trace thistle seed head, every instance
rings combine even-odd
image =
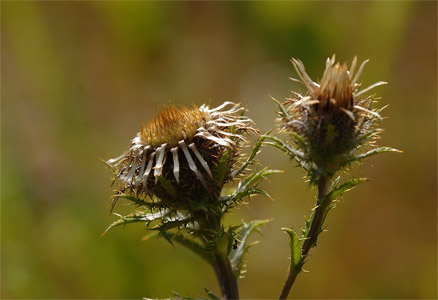
[[[112,167],[114,174],[114,180],[118,186],[115,197],[121,194],[131,194],[138,198],[154,197],[159,199],[163,206],[174,208],[183,207],[189,202],[194,202],[206,199],[216,199],[224,183],[230,180],[235,161],[238,156],[239,141],[246,140],[243,135],[247,132],[255,132],[252,120],[242,115],[244,110],[240,105],[225,101],[224,105],[211,109],[205,105],[190,108],[184,107],[178,108],[172,105],[163,107],[153,119],[142,126],[141,130],[133,140],[127,152],[118,157],[106,162]],[[231,157],[227,162],[225,171],[217,168],[222,157],[227,152]],[[220,183],[217,177],[221,177]]]
[[[379,130],[372,128],[376,120],[380,119],[379,111],[370,108],[375,99],[372,95],[364,98],[363,94],[373,88],[387,82],[378,82],[364,89],[360,89],[361,85],[358,81],[367,61],[363,62],[355,74],[357,60],[355,56],[349,70],[346,64],[335,63],[335,55],[331,59],[327,59],[325,71],[319,83],[313,81],[306,72],[303,63],[296,59],[292,59],[292,63],[300,79],[292,79],[301,83],[307,88],[307,92],[303,95],[294,92],[295,97],[289,98],[283,103],[280,121],[284,130],[292,134],[296,149],[303,153],[301,161],[319,174],[324,173],[334,174],[339,169],[351,162],[361,147],[370,146],[377,137]]]

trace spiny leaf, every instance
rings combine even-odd
[[[151,228],[153,230],[166,231],[170,230],[171,229],[180,227],[186,225],[189,220],[187,219],[181,219],[183,220],[166,221]]]
[[[302,236],[305,237],[306,237],[310,229],[312,220],[313,219],[314,211],[316,210],[312,210],[311,216],[308,219],[305,215],[304,217],[305,221],[305,226],[306,227],[302,228]]]
[[[232,177],[234,177],[241,173],[241,172],[245,170],[245,169],[249,164],[253,162],[254,159],[261,147],[265,138],[265,137],[261,136],[255,143],[251,153],[247,160],[240,166],[240,168],[233,172]]]
[[[380,147],[375,149],[374,149],[362,154],[355,156],[353,160],[360,160],[364,158],[372,156],[380,153],[391,152],[395,152],[402,153],[402,151],[394,148],[388,147]]]
[[[302,136],[297,133],[293,131],[288,131],[287,133],[291,136],[293,140],[297,145],[300,148],[304,150],[305,149],[307,149],[307,145],[305,140]]]
[[[180,213],[170,213],[165,215],[161,218],[163,222],[150,229],[159,231],[167,240],[168,235],[167,231],[174,228],[179,228],[183,226],[187,226],[189,223],[193,222],[193,218],[190,217],[183,214],[179,212]]]
[[[278,107],[280,110],[280,114],[281,112],[282,117],[290,117],[289,113],[287,111],[281,103],[281,102],[274,98],[275,97],[269,96],[271,100],[275,102],[275,103]]]
[[[339,197],[342,197],[345,192],[352,189],[353,188],[357,185],[363,182],[369,181],[369,179],[365,178],[356,178],[348,181],[339,186],[332,189],[325,197],[324,201],[328,201],[330,202],[335,199]]]
[[[264,143],[273,146],[281,150],[293,158],[297,157],[300,159],[305,159],[304,154],[304,153],[295,149],[291,147],[286,143],[280,139],[274,136],[266,135],[261,136],[264,137],[273,141],[272,143],[266,142]]]
[[[282,171],[281,170],[277,170],[269,169],[266,167],[265,168],[261,170],[258,172],[254,172],[247,177],[238,184],[240,185],[242,190],[243,190],[259,181],[260,180],[268,176],[269,175],[277,173],[282,173]]]
[[[335,208],[335,206],[336,205],[332,204],[328,206],[324,213],[320,228],[319,227],[317,237],[324,231],[323,226],[325,221],[328,214],[331,209]],[[315,245],[316,247],[317,240],[315,240]]]
[[[102,235],[106,234],[109,230],[115,227],[131,223],[144,222],[150,222],[161,219],[166,213],[167,211],[163,210],[163,211],[149,213],[143,212],[137,212],[126,216],[122,216],[117,214],[120,218],[111,224],[109,226]]]
[[[229,257],[232,267],[236,277],[240,276],[241,270],[243,263],[243,257],[244,253],[248,250],[249,246],[248,241],[249,236],[261,226],[272,220],[254,220],[250,222],[243,224],[237,231],[236,238],[239,242],[237,248],[231,250]]]
[[[250,193],[249,193],[250,195],[257,194],[262,195],[268,198],[272,199],[272,197],[265,191],[261,189],[255,187],[250,189]]]
[[[286,154],[290,156],[290,158],[296,161],[300,167],[301,167],[307,171],[310,172],[312,168],[308,158],[306,156],[305,152],[292,148],[292,147],[280,139],[276,137],[267,135],[263,135],[264,137],[273,141],[274,142],[269,142],[265,141],[264,144],[266,145],[270,145],[281,150],[282,151]],[[297,141],[297,145],[304,150],[308,147],[304,144],[302,144]]]
[[[271,174],[280,173],[283,171],[277,170],[271,170],[266,167],[257,173],[257,171],[250,174],[242,180],[239,183],[237,187],[234,192],[230,195],[224,196],[220,198],[220,202],[228,202],[232,201],[236,202],[240,200],[244,197],[249,196],[255,194],[261,194],[270,197],[267,193],[260,189],[256,186],[259,181],[264,178]]]
[[[253,187],[249,187],[249,188],[243,190],[233,195],[233,197],[228,199],[227,201],[238,201],[244,198],[245,197],[252,197],[250,196],[259,194],[271,198],[271,196],[266,192],[264,190]]]
[[[302,245],[302,241],[298,236],[292,229],[288,228],[280,228],[289,235],[290,239],[289,246],[290,244],[291,254],[290,269],[294,271],[296,273],[300,273],[302,270],[303,262],[301,249]]]

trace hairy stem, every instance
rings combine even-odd
[[[233,271],[228,257],[216,254],[215,257],[215,267],[214,265],[215,270],[224,299],[230,300],[231,299],[239,299],[237,281]]]
[[[313,215],[312,216],[311,225],[301,249],[303,263],[305,261],[311,248],[316,245],[316,242],[326,215],[328,209],[330,205],[330,201],[325,200],[325,196],[327,195],[330,184],[330,177],[321,177],[318,183],[318,197],[316,207]],[[287,299],[288,296],[297,277],[301,270],[298,271],[291,268],[289,272],[280,295],[278,299]]]

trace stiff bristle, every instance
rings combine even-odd
[[[146,145],[150,145],[157,147],[165,143],[169,144],[172,147],[177,146],[179,141],[192,137],[196,134],[196,130],[201,127],[210,120],[210,115],[207,111],[201,110],[195,106],[192,109],[184,107],[178,108],[172,105],[164,106],[152,120],[148,121],[146,125],[142,125],[141,134],[141,142]]]

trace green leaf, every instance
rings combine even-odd
[[[268,198],[272,199],[272,197],[265,191],[261,189],[254,187],[250,189],[249,190],[249,195],[253,195],[257,194],[262,195]]]
[[[170,221],[167,221],[163,220],[163,222],[159,224],[158,224],[152,228],[151,228],[152,230],[167,231],[171,229],[180,227],[186,225],[189,221],[190,219],[186,218],[188,219],[178,219]]]
[[[365,178],[356,178],[348,181],[339,186],[332,189],[325,197],[324,201],[328,201],[329,204],[332,200],[333,200],[339,197],[342,197],[344,193],[350,190],[356,186],[357,185],[363,182],[369,181],[369,179]]]
[[[153,221],[158,220],[163,218],[167,212],[168,211],[165,210],[161,211],[149,213],[143,212],[138,212],[124,216],[118,215],[120,214],[114,214],[118,216],[119,216],[119,220],[117,220],[111,224],[109,226],[104,232],[102,235],[106,234],[107,232],[113,228],[121,225],[125,225],[130,223],[145,222],[149,223]]]
[[[310,229],[311,225],[311,224],[315,210],[312,210],[311,216],[307,219],[306,215],[305,217],[304,215],[305,222],[305,226],[306,227],[302,228],[302,236],[305,237],[306,237]]]
[[[259,151],[262,145],[265,138],[265,137],[261,136],[255,143],[251,153],[247,160],[244,162],[240,168],[233,172],[232,176],[233,178],[239,174],[243,171],[244,171],[247,166],[252,163],[255,157]]]
[[[303,152],[295,149],[280,139],[274,136],[266,135],[262,135],[265,139],[269,139],[273,141],[274,142],[264,142],[264,143],[275,147],[281,150],[287,154],[292,158],[294,159],[298,158],[300,161],[305,160],[305,156]]]
[[[381,147],[374,149],[362,154],[358,155],[357,155],[352,159],[353,161],[358,160],[364,159],[364,158],[372,156],[378,154],[388,152],[395,152],[402,153],[402,151],[394,148],[388,147]]]
[[[255,184],[256,183],[260,180],[268,176],[269,175],[278,173],[282,173],[282,171],[269,169],[266,167],[258,172],[254,172],[245,178],[240,182],[238,187],[237,190],[242,191],[246,190],[249,187]]]
[[[239,227],[236,233],[236,237],[235,237],[238,242],[238,246],[230,251],[229,257],[232,267],[234,273],[237,278],[240,276],[243,263],[243,257],[244,255],[252,244],[249,244],[248,241],[249,236],[261,226],[272,220],[253,220],[252,222],[246,223]]]
[[[290,244],[291,254],[290,269],[294,271],[294,272],[298,274],[302,271],[303,261],[301,249],[302,245],[302,241],[298,236],[292,229],[286,228],[280,228],[289,235],[290,239],[289,246]]]
[[[269,96],[272,101],[274,101],[274,102],[278,107],[280,111],[280,115],[283,117],[290,117],[289,113],[287,111],[281,103],[281,102],[274,98],[275,97]]]
[[[293,131],[288,131],[287,133],[291,136],[293,140],[297,145],[297,146],[303,150],[307,149],[308,146],[307,145],[305,140],[302,136],[297,133]]]
[[[249,196],[256,194],[261,194],[270,197],[266,192],[258,188],[257,187],[258,182],[262,179],[266,177],[271,174],[280,173],[283,171],[277,170],[271,170],[266,167],[257,173],[257,171],[250,174],[242,180],[239,183],[237,187],[234,192],[230,195],[224,196],[220,198],[220,201],[228,203],[231,201],[236,202],[240,200],[244,197]]]

